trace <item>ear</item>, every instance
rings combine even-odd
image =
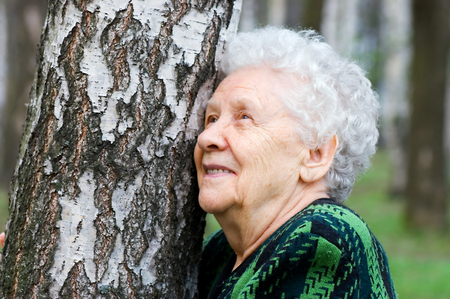
[[[316,149],[309,150],[309,155],[306,155],[304,159],[300,168],[300,177],[303,182],[310,183],[316,181],[324,177],[328,171],[334,158],[334,156],[337,150],[339,143],[337,135],[334,135],[327,143],[323,144],[320,148]]]

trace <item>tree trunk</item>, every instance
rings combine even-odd
[[[236,31],[241,1],[135,0],[74,0],[70,1],[50,1],[45,25],[38,54],[38,65],[18,161],[11,186],[10,217],[1,265],[0,290],[2,298],[193,298],[196,294],[197,264],[201,248],[203,225],[203,213],[197,203],[197,189],[192,156],[196,135],[202,123],[203,105],[217,83],[216,52],[220,52],[227,37]]]
[[[321,33],[322,16],[324,0],[287,0],[286,21],[286,25],[292,28],[313,29]]]
[[[382,0],[382,13],[384,21],[382,24],[382,48],[385,56],[384,63],[383,80],[380,90],[380,97],[383,109],[382,116],[382,136],[389,153],[391,166],[390,187],[390,193],[393,195],[404,195],[406,185],[407,171],[407,160],[406,139],[408,127],[409,108],[408,77],[411,55],[411,43],[410,39],[411,31],[411,8],[410,0]]]
[[[325,0],[321,27],[323,35],[328,43],[332,46],[334,50],[342,55],[348,56],[354,52],[355,42],[357,33],[358,17],[358,8],[359,0]]]
[[[244,0],[242,6],[242,10],[239,25],[239,31],[245,32],[253,30],[256,26],[258,22],[257,21],[257,16],[258,6],[259,6],[256,0]]]
[[[319,32],[321,32],[322,13],[323,9],[323,4],[324,0],[304,0],[304,10],[302,15],[302,19],[301,26],[305,28],[310,28],[315,30]]]
[[[268,0],[268,6],[267,10],[268,16],[268,24],[274,25],[277,26],[282,26],[285,24],[286,20],[287,8],[286,9],[287,1],[288,0]]]
[[[0,116],[3,115],[4,104],[6,100],[6,74],[7,70],[6,65],[7,34],[6,29],[6,9],[5,0],[0,0]],[[4,149],[1,140],[3,140],[3,122],[1,116],[0,119],[0,173],[2,173],[4,168],[3,169],[4,162],[2,158],[4,153]],[[0,193],[2,190],[1,177],[0,179]]]
[[[407,219],[410,225],[416,228],[424,228],[443,229],[446,225],[447,208],[446,204],[447,196],[446,188],[443,132],[444,126],[444,111],[447,59],[449,35],[448,24],[448,18],[450,11],[450,2],[446,0],[413,0],[413,27],[414,33],[413,44],[412,77],[412,111],[410,123],[408,174],[406,194],[407,200]]]
[[[6,7],[7,49],[7,62],[6,101],[0,115],[0,128],[2,137],[0,140],[0,147],[3,151],[0,157],[0,187],[7,189],[12,177],[18,153],[22,131],[26,113],[26,105],[29,101],[31,87],[36,66],[36,52],[45,15],[46,4],[46,0],[5,0]]]

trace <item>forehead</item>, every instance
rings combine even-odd
[[[246,105],[251,105],[258,104],[263,105],[270,104],[266,102],[278,101],[279,91],[283,88],[280,76],[270,69],[264,68],[248,68],[244,69],[240,69],[227,76],[220,84],[207,104],[207,108],[214,108],[223,104]]]

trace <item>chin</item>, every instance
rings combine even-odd
[[[199,197],[199,203],[201,208],[206,212],[212,214],[217,214],[221,213],[225,211],[229,208],[227,204],[226,203],[227,201],[217,197],[218,196],[208,196],[200,192]]]
[[[212,204],[211,202],[207,200],[203,200],[199,199],[199,203],[201,208],[207,213],[213,214],[220,213],[221,208],[216,205],[218,204]]]

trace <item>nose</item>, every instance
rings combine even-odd
[[[197,141],[198,145],[202,150],[206,152],[217,151],[221,151],[227,149],[228,145],[226,138],[226,134],[227,126],[224,121],[219,120],[208,127],[204,129],[204,130],[199,136]]]

